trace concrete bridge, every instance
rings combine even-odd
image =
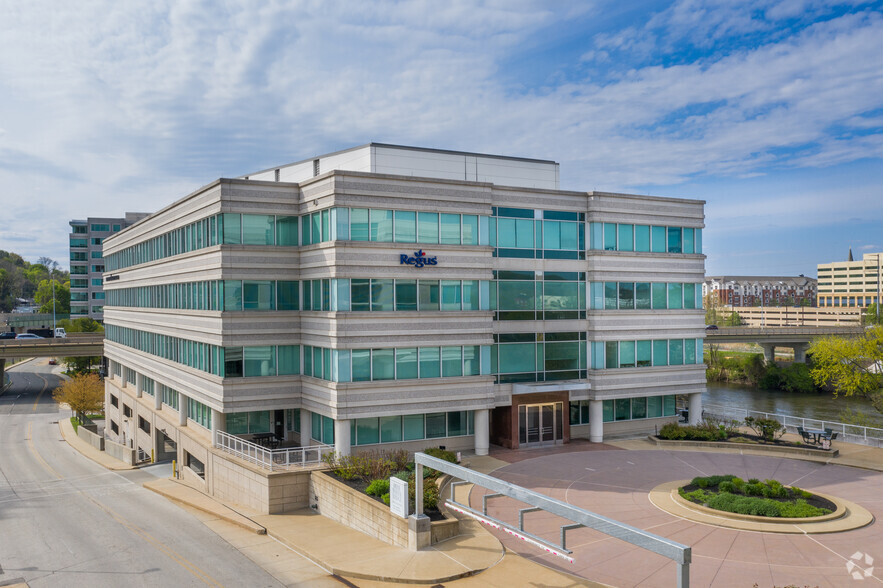
[[[39,357],[96,357],[103,356],[104,333],[71,333],[65,338],[57,338],[6,340],[0,341],[0,388],[2,388],[4,381],[5,366],[7,359]]]
[[[764,357],[767,362],[774,361],[776,347],[786,347],[794,349],[794,362],[806,363],[806,351],[812,340],[827,336],[855,337],[860,336],[866,332],[862,326],[849,326],[797,327],[728,327],[706,331],[705,342],[713,344],[720,343],[758,343],[763,349]]]

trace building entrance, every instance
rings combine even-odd
[[[563,403],[559,402],[549,403],[520,405],[518,409],[519,419],[519,446],[524,447],[563,444]]]

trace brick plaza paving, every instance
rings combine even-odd
[[[610,445],[590,444],[548,449],[492,452],[492,457],[509,463],[493,471],[494,476],[692,547],[691,587],[807,586],[812,587],[873,586],[883,584],[883,526],[876,520],[866,527],[838,533],[806,535],[733,530],[692,522],[662,511],[649,501],[649,491],[663,482],[716,474],[733,474],[743,478],[776,479],[785,484],[840,497],[858,503],[879,519],[883,512],[883,472],[852,467],[778,457],[697,451],[619,450]],[[527,558],[592,580],[618,587],[659,587],[675,585],[676,565],[666,558],[586,528],[568,531],[567,547],[574,551],[572,564],[530,546],[502,532],[493,532],[507,547]],[[562,519],[543,512],[525,514],[525,530],[557,543]],[[491,498],[488,515],[517,525],[519,509],[525,506],[508,498]],[[473,508],[481,509],[481,496],[487,491],[476,486],[469,497]],[[879,571],[873,571],[866,556],[876,560]],[[854,560],[851,570],[846,568],[855,554],[861,553],[861,561]],[[854,579],[850,571],[860,574],[861,580]]]

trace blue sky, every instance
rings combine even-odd
[[[806,0],[538,1],[533,0],[378,2],[276,1],[80,2],[0,0],[0,249],[16,251],[32,261],[45,254],[67,266],[69,219],[157,210],[208,182],[372,141],[549,159],[561,162],[562,188],[630,192],[707,200],[705,243],[708,274],[815,275],[816,264],[845,259],[846,253],[883,250],[883,2]]]

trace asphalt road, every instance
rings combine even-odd
[[[0,586],[24,580],[32,587],[208,586],[279,586],[283,585],[199,521],[195,517],[139,485],[152,474],[143,471],[109,472],[76,452],[61,438],[57,419],[70,417],[69,411],[59,411],[50,394],[59,381],[43,359],[14,368],[10,373],[12,386],[0,399]]]

